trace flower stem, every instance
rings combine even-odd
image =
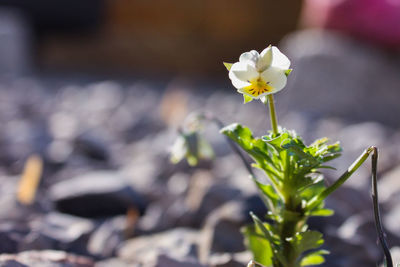
[[[329,195],[341,186],[364,162],[369,156],[369,155],[373,153],[375,148],[372,146],[368,148],[353,162],[353,163],[342,175],[338,180],[318,195],[313,198],[307,205],[307,210],[311,210],[314,208]]]
[[[267,96],[269,109],[270,111],[270,117],[273,134],[276,135],[278,134],[278,126],[276,113],[275,108],[275,106],[273,94],[271,94]]]

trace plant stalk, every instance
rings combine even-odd
[[[299,211],[298,212],[297,204],[291,196],[287,197],[285,200],[284,209],[291,213],[298,213],[300,217],[290,218],[284,218],[282,222],[280,222],[280,237],[282,241],[283,245],[283,255],[287,261],[284,267],[296,267],[296,261],[298,256],[294,250],[291,243],[286,238],[293,238],[298,231],[299,231],[298,227],[301,223],[300,222],[305,219]]]
[[[348,169],[348,170],[343,173],[337,181],[327,188],[321,193],[313,198],[307,205],[307,210],[311,210],[320,204],[326,197],[332,193],[342,185],[365,161],[374,150],[376,148],[372,146],[368,148],[353,162],[353,163]]]
[[[267,97],[268,101],[268,105],[270,112],[270,118],[272,130],[274,135],[277,135],[278,133],[278,125],[276,113],[275,108],[275,106],[273,94],[269,94]]]
[[[372,168],[371,166],[372,172],[372,195],[374,214],[376,229],[380,243],[381,246],[385,256],[386,267],[393,267],[393,263],[390,251],[388,247],[388,245],[385,238],[385,234],[383,228],[381,220],[379,207],[378,200],[377,177],[377,170],[378,152],[377,148],[373,147],[372,164]]]

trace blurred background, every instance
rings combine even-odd
[[[50,1],[0,0],[0,204],[0,262],[6,265],[16,261],[29,266],[67,266],[105,266],[244,266],[251,258],[243,243],[239,228],[250,221],[247,211],[266,212],[251,181],[214,126],[206,126],[205,134],[215,149],[216,160],[205,161],[193,169],[183,162],[175,166],[169,162],[168,151],[176,136],[176,130],[191,111],[208,110],[219,116],[226,124],[237,121],[248,125],[259,135],[269,129],[268,113],[261,103],[242,104],[242,97],[235,93],[222,62],[236,62],[241,53],[254,49],[261,51],[270,44],[277,45],[291,60],[293,70],[286,88],[276,95],[279,122],[283,127],[296,129],[307,142],[322,136],[341,141],[345,155],[335,163],[338,170],[326,172],[328,183],[336,179],[367,146],[376,145],[381,149],[380,186],[384,222],[393,251],[399,254],[400,238],[400,120],[400,0],[236,0],[168,1],[118,0]],[[334,217],[310,222],[310,226],[323,232],[326,239],[325,248],[332,251],[325,266],[374,266],[382,260],[382,253],[377,245],[369,193],[369,167],[367,163],[346,185],[327,202],[327,206],[336,210]]]

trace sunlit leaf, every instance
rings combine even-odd
[[[321,255],[325,255],[330,253],[329,252],[325,250],[318,250],[320,251],[315,251],[305,255],[301,261],[300,265],[303,266],[308,266],[319,265],[325,262],[325,260],[323,256]]]
[[[266,266],[271,266],[272,262],[273,253],[269,242],[262,234],[260,230],[253,225],[243,227],[242,231],[246,238],[246,245],[253,254],[255,261],[262,264]]]
[[[332,216],[334,213],[334,211],[330,209],[320,209],[316,210],[310,213],[311,216],[318,216],[325,217]]]
[[[253,98],[247,95],[243,94],[244,102],[244,104],[248,103],[254,100],[253,99]]]
[[[296,233],[296,234],[292,240],[290,241],[293,246],[295,249],[297,254],[299,255],[306,251],[311,249],[315,249],[321,246],[324,242],[322,238],[322,234],[320,232],[314,231],[305,231],[307,232],[302,232]]]

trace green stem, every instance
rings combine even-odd
[[[275,108],[275,106],[273,94],[269,94],[267,97],[268,101],[267,100],[270,112],[270,117],[273,134],[276,135],[278,134],[278,126],[276,113]]]
[[[311,210],[317,206],[329,195],[341,186],[364,162],[374,150],[375,149],[372,145],[371,147],[367,148],[353,163],[348,169],[347,171],[343,173],[339,179],[333,184],[327,188],[321,193],[313,198],[307,205],[307,210]]]
[[[293,198],[291,194],[285,199],[284,209],[290,213],[290,216],[286,216],[284,215],[283,220],[280,224],[280,237],[282,242],[283,248],[282,252],[286,260],[284,267],[290,267],[299,266],[295,264],[299,255],[297,254],[292,245],[287,239],[295,236],[296,232],[300,231],[299,227],[306,218],[304,217],[302,212],[299,208],[298,203]],[[299,216],[292,216],[296,214]],[[284,214],[287,212],[282,212]]]

